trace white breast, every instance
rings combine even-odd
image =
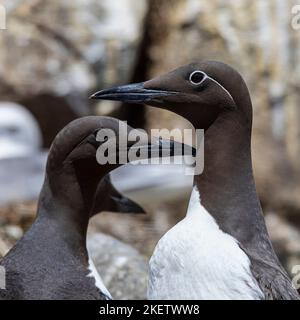
[[[88,277],[93,277],[95,280],[95,285],[108,299],[112,299],[112,297],[108,290],[105,286],[100,275],[97,270],[91,258],[89,258],[89,268],[90,274],[89,272]]]
[[[263,299],[264,296],[250,270],[250,260],[233,237],[223,232],[212,217],[201,204],[198,190],[194,186],[190,201],[187,216],[164,235],[158,243],[150,260],[150,269],[148,289],[148,299],[154,299]]]

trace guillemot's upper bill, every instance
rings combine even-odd
[[[246,84],[238,72],[224,63],[213,61],[204,61],[183,66],[167,74],[142,83],[116,87],[97,92],[90,98],[97,99],[107,99],[143,103],[170,110],[188,119],[194,126],[205,130],[205,140],[204,145],[205,164],[203,173],[194,179],[194,189],[187,217],[168,232],[158,243],[150,262],[149,298],[234,299],[300,299],[275,254],[268,235],[259,200],[256,191],[252,168],[251,151],[252,108],[250,96]],[[210,238],[205,239],[204,234]]]
[[[96,160],[96,153],[100,143],[96,138],[97,132],[101,129],[108,129],[114,131],[118,137],[119,121],[113,118],[92,116],[76,120],[69,124],[57,135],[50,149],[47,163],[45,180],[40,195],[36,220],[26,234],[9,252],[0,262],[0,266],[4,267],[6,272],[6,289],[0,290],[0,299],[109,299],[110,295],[98,276],[94,277],[95,269],[89,259],[86,247],[86,235],[89,218],[94,214],[100,211],[119,211],[125,210],[130,212],[137,209],[133,202],[121,196],[113,187],[107,178],[101,179],[118,166],[109,164],[99,165]],[[171,154],[180,144],[160,139],[152,138],[141,143],[139,147],[147,149],[150,153],[142,153],[140,158],[147,157],[153,151],[161,157],[167,156],[166,148]],[[127,126],[128,133],[134,129]],[[105,142],[110,144],[110,138]],[[111,143],[115,144],[114,138]],[[130,140],[128,147],[132,144]]]

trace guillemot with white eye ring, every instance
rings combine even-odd
[[[86,236],[88,224],[90,217],[102,210],[120,210],[124,209],[130,212],[135,204],[124,200],[107,179],[99,181],[119,165],[111,164],[99,165],[96,159],[96,152],[102,142],[97,141],[97,133],[102,129],[112,130],[118,138],[119,126],[119,120],[107,117],[90,116],[73,121],[62,130],[56,137],[50,149],[46,169],[45,181],[40,194],[36,219],[31,227],[19,241],[0,262],[0,266],[4,268],[6,273],[5,289],[0,289],[0,299],[28,299],[32,300],[41,299],[97,299],[104,300],[111,299],[110,295],[89,259],[86,244]],[[149,151],[141,154],[140,159],[148,158],[153,152],[161,157],[172,155],[177,150],[182,148],[182,144],[153,137],[139,145]],[[118,145],[119,141],[108,139],[106,145],[112,143],[118,155]],[[128,148],[132,147],[133,141],[127,141]],[[134,129],[127,126],[128,133]]]
[[[239,73],[228,65],[215,61],[204,61],[186,65],[166,74],[145,82],[117,87],[100,91],[94,94],[91,98],[143,103],[172,111],[184,117],[192,123],[195,128],[205,130],[204,152],[205,164],[203,174],[194,177],[194,185],[187,216],[163,236],[156,247],[150,261],[150,276],[148,294],[149,299],[299,299],[299,295],[293,287],[287,274],[281,265],[273,249],[266,227],[256,189],[253,175],[251,153],[252,105],[247,86]]]

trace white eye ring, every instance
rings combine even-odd
[[[207,79],[211,80],[212,81],[224,90],[228,95],[235,104],[235,102],[233,98],[227,89],[223,86],[217,81],[211,77],[209,76],[204,72],[200,70],[195,70],[197,71],[192,72],[189,77],[189,81],[194,85],[198,85],[197,86],[201,84]],[[198,82],[193,81],[192,78],[196,73],[200,73],[202,75],[202,79]]]
[[[198,70],[197,70],[193,72],[192,72],[189,77],[189,81],[194,85],[199,85],[205,81],[208,77],[207,74],[202,71]],[[192,78],[197,74],[201,74],[202,78],[198,82],[193,80]]]

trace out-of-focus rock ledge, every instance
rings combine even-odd
[[[299,265],[300,265],[300,234],[299,230],[285,219],[277,214],[272,213],[268,213],[265,218],[269,233],[275,250],[280,260],[285,267],[287,271],[291,274],[293,273],[293,267]]]
[[[120,0],[116,1],[104,0],[45,1],[41,0],[11,0],[5,2],[7,14],[7,28],[1,32],[0,43],[0,100],[17,102],[25,106],[35,117],[38,121],[44,138],[44,147],[49,147],[57,132],[69,122],[80,116],[93,114],[92,105],[88,99],[89,94],[97,89],[117,83],[124,83],[129,81],[135,61],[143,28],[144,17],[147,11],[147,0]]]
[[[7,29],[0,36],[0,46],[5,49],[0,51],[0,96],[10,98],[8,87],[15,96],[29,96],[36,95],[42,92],[51,92],[58,95],[64,95],[74,92],[85,93],[96,85],[116,81],[125,82],[128,78],[128,74],[135,58],[135,53],[140,37],[140,31],[147,8],[146,1],[122,0],[115,1],[105,0],[76,1],[11,0],[5,4],[7,11]]]

